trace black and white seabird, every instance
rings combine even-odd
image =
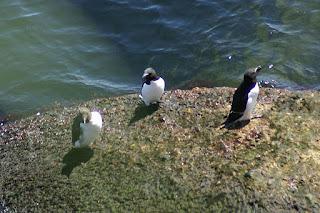
[[[150,67],[145,70],[143,75],[142,78],[144,82],[142,86],[142,91],[140,97],[148,107],[152,102],[159,102],[161,97],[164,92],[165,86],[165,82],[163,78],[157,75],[154,69]]]
[[[256,103],[259,92],[259,86],[257,82],[256,77],[258,73],[262,68],[261,66],[256,67],[258,68],[249,69],[244,75],[244,80],[239,87],[238,87],[233,96],[233,100],[231,109],[227,119],[224,123],[224,124],[228,124],[233,123],[240,121],[250,121],[252,112],[254,107]]]
[[[102,127],[102,117],[100,113],[96,111],[89,112],[91,111],[89,109],[85,107],[81,107],[78,114],[74,120],[72,128],[72,141],[74,144],[76,148],[89,147],[93,142],[99,135],[101,131]]]

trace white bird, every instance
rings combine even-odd
[[[145,70],[143,75],[142,78],[144,82],[142,86],[142,91],[140,96],[139,97],[143,100],[147,107],[148,106],[154,102],[159,102],[162,95],[163,95],[165,87],[165,82],[163,78],[157,75],[154,69],[150,67]]]
[[[79,113],[74,120],[72,128],[72,141],[74,144],[76,148],[89,147],[99,135],[101,131],[102,127],[102,117],[100,113],[96,111],[89,112],[91,111],[86,107],[82,107],[79,109]]]

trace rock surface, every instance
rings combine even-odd
[[[273,89],[261,89],[257,104],[255,108],[256,114],[263,114],[262,118],[253,119],[249,124],[239,129],[230,130],[219,128],[230,108],[234,88],[195,88],[189,91],[175,90],[165,92],[159,107],[155,106],[145,107],[137,94],[105,99],[98,99],[81,104],[93,110],[99,110],[103,116],[104,122],[102,133],[90,149],[74,149],[71,140],[71,126],[79,106],[67,107],[58,106],[52,110],[0,126],[0,156],[1,160],[0,187],[0,202],[17,212],[69,212],[73,211],[94,212],[130,211],[135,212],[176,212],[181,211],[200,212],[319,212],[320,208],[320,118],[320,95],[318,91],[292,91]]]

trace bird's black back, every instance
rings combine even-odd
[[[244,112],[246,108],[246,104],[248,99],[248,94],[251,89],[256,85],[247,85],[243,82],[235,92],[233,96],[233,100],[231,110],[235,112]]]
[[[233,96],[232,106],[230,112],[230,113],[225,123],[231,123],[235,121],[240,118],[243,114],[246,108],[246,106],[248,99],[248,94],[250,90],[254,87],[256,83],[250,84],[249,86],[246,82],[242,82],[242,84],[238,87]]]

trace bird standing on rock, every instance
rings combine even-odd
[[[233,96],[233,100],[231,109],[227,119],[223,124],[227,124],[234,123],[242,121],[246,121],[248,122],[250,121],[252,112],[254,107],[256,103],[259,92],[259,86],[257,82],[256,77],[258,73],[262,68],[261,66],[256,67],[258,68],[249,69],[244,75],[244,80],[239,87],[238,87]]]
[[[89,147],[93,142],[99,135],[101,131],[102,127],[102,117],[100,113],[95,111],[91,112],[90,111],[89,109],[85,107],[81,107],[78,114],[74,120],[72,128],[72,141],[74,144],[76,148],[78,148]]]
[[[163,78],[157,75],[154,69],[150,67],[145,70],[143,75],[142,78],[144,82],[142,86],[142,91],[140,96],[139,97],[143,100],[147,107],[148,106],[154,102],[159,102],[161,97],[164,92],[165,86],[165,82]]]

